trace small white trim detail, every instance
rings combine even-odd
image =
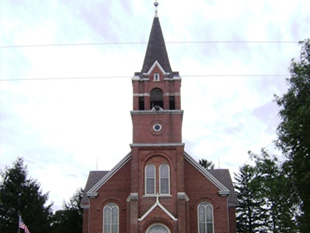
[[[159,73],[155,73],[153,79],[154,82],[159,82],[160,80],[160,74]]]
[[[157,66],[164,75],[168,75],[171,73],[167,72],[169,73],[165,72],[165,71],[162,67],[157,60],[156,60],[147,73],[143,73],[143,75],[148,76],[149,76],[156,66]]]
[[[138,97],[143,96],[150,96],[150,93],[133,93],[133,96],[140,96]]]
[[[129,145],[132,147],[152,147],[156,146],[156,147],[160,146],[164,147],[164,146],[168,147],[173,146],[183,146],[186,144],[182,143],[134,143]]]
[[[80,207],[83,209],[89,209],[89,204],[80,204]]]
[[[170,194],[158,194],[160,198],[170,198],[173,196]],[[158,196],[155,194],[156,195],[153,194],[151,195],[143,195],[144,198],[152,198]]]
[[[139,76],[133,76],[132,79],[132,81],[149,81],[149,78],[142,78]]]
[[[171,78],[164,78],[165,81],[172,81],[181,80],[183,79],[179,76],[174,76]]]
[[[89,198],[93,198],[97,197],[98,193],[96,192],[92,192],[94,193],[87,193],[87,195]]]
[[[140,80],[140,77],[138,76],[133,76],[132,79],[132,81],[136,81]]]
[[[176,92],[174,93],[163,93],[164,96],[180,96],[180,92]],[[150,96],[150,93],[133,93],[133,96]]]
[[[164,93],[164,96],[180,96],[180,92],[176,92],[174,93]]]
[[[189,201],[189,199],[186,193],[184,192],[178,192],[177,194],[177,198],[178,200],[182,200]]]
[[[183,110],[165,110],[165,109],[161,111],[144,110],[134,110],[130,112],[132,116],[133,115],[157,115],[161,114],[174,115],[179,115],[183,114]]]
[[[157,193],[156,197],[156,201],[152,207],[140,218],[139,217],[138,221],[143,221],[157,206],[163,210],[173,221],[178,221],[178,219],[173,216],[160,202],[159,199],[160,194],[159,196]]]
[[[128,202],[133,201],[137,201],[138,199],[138,193],[130,193],[127,199],[125,200]]]
[[[184,153],[184,158],[191,164],[201,173],[208,179],[218,188],[219,188],[219,192],[218,190],[219,195],[224,196],[228,196],[230,192],[228,188],[227,188],[218,180],[209,172],[194,160],[190,155],[185,152]]]

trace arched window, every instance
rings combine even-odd
[[[159,106],[159,107],[163,108],[163,94],[162,90],[158,88],[155,88],[151,91],[150,96],[150,105],[152,110],[155,106]]]
[[[150,226],[146,233],[170,233],[169,229],[165,226],[161,224],[154,224],[156,225],[152,225],[151,228]]]
[[[151,164],[147,164],[145,168],[145,193],[146,195],[155,194],[155,166]]]
[[[160,194],[170,194],[170,170],[168,165],[167,164],[163,164],[159,167],[160,185]]]
[[[159,73],[155,73],[153,79],[153,81],[160,81],[160,77]]]
[[[213,208],[211,204],[207,202],[201,202],[198,206],[198,232],[201,233],[212,233],[214,232],[213,219]]]
[[[118,206],[114,203],[109,203],[104,207],[103,212],[103,233],[118,233],[119,231],[119,210]]]

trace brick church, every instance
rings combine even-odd
[[[169,60],[158,16],[156,10],[141,72],[136,72],[132,78],[133,92],[133,109],[131,113],[133,132],[133,140],[130,145],[131,151],[113,168],[109,171],[90,171],[81,203],[84,212],[83,221],[83,233],[232,233],[236,231],[235,207],[237,203],[228,169],[219,169],[207,170],[197,163],[184,149],[185,145],[182,141],[182,126],[183,110],[181,110],[181,78],[178,72],[172,71]]]

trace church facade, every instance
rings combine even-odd
[[[182,140],[182,126],[183,110],[181,110],[181,78],[178,72],[172,72],[159,20],[156,14],[154,18],[144,60],[141,71],[135,73],[132,79],[133,91],[133,108],[131,114],[133,129],[133,140],[130,146],[131,150],[111,171],[90,171],[81,203],[84,212],[83,221],[83,233],[232,233],[236,231],[235,207],[237,203],[231,179],[227,169],[219,169],[207,170],[197,163],[189,154],[184,151],[184,144]]]

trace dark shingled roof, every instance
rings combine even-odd
[[[160,62],[159,63],[165,71],[170,73],[172,72],[167,52],[163,35],[158,17],[154,17],[152,28],[150,34],[147,48],[143,65],[141,72],[143,75],[143,73],[147,73],[154,63],[156,61]]]
[[[236,195],[234,189],[233,184],[231,179],[230,174],[228,169],[211,169],[207,171],[210,173],[227,188],[230,190],[230,193],[228,197],[228,205],[231,206],[236,206],[238,203]]]
[[[89,190],[102,178],[110,171],[90,171],[87,181],[84,191],[83,196],[81,201],[81,205],[87,205],[88,203],[88,199],[87,195],[86,195]]]

